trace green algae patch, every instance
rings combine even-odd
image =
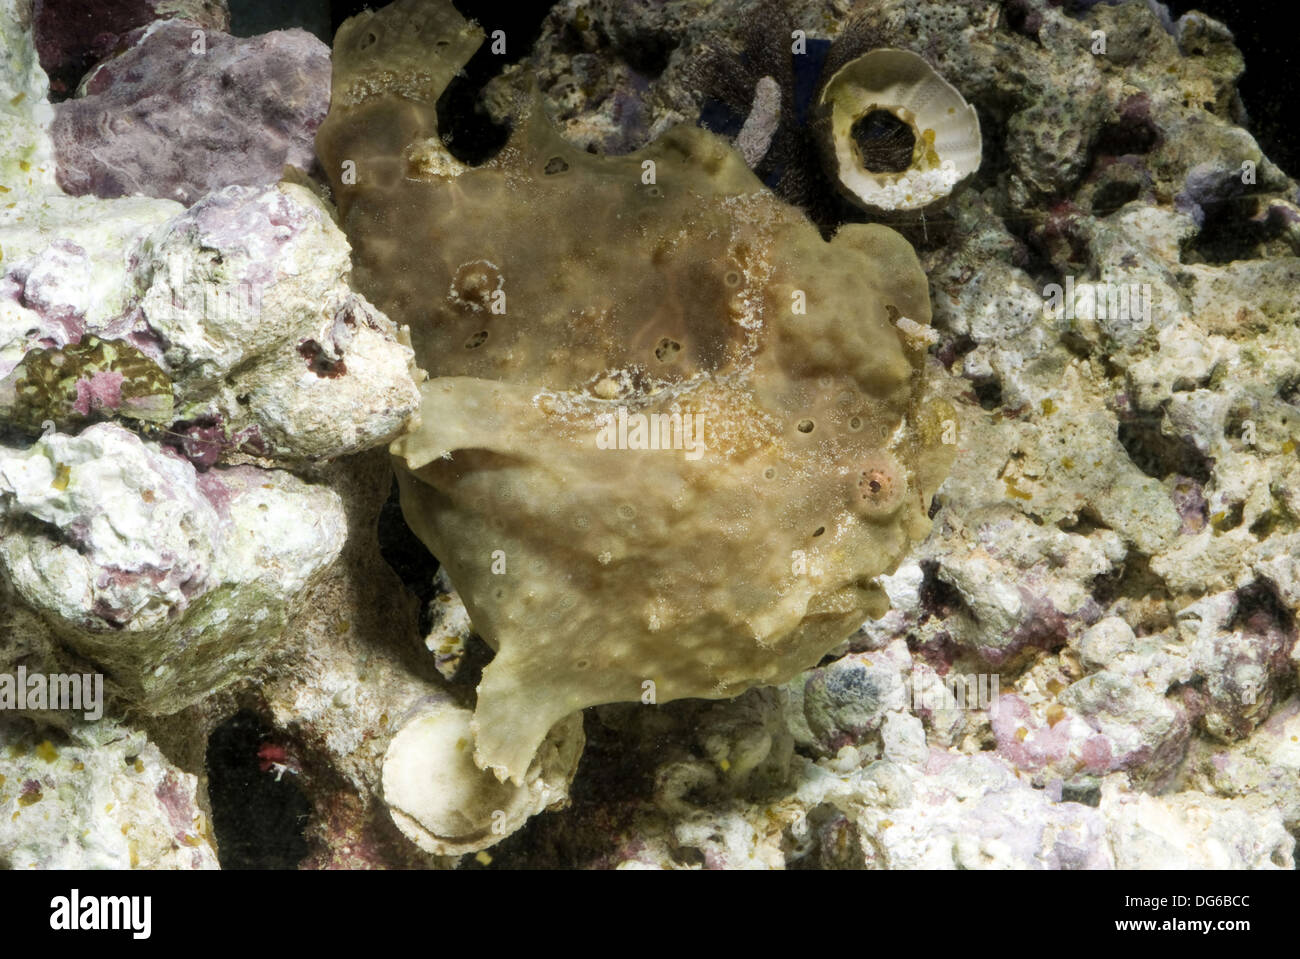
[[[173,398],[170,377],[154,362],[128,342],[103,340],[88,334],[75,345],[34,349],[25,354],[15,368],[0,383],[0,415],[17,427],[39,433],[49,422],[59,429],[84,425],[95,420],[117,417],[157,424],[169,423],[173,414]]]

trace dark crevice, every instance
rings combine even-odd
[[[1274,631],[1293,638],[1295,632],[1295,615],[1282,600],[1275,585],[1270,581],[1260,579],[1238,590],[1236,610],[1227,627],[1229,631],[1241,631],[1265,636]]]
[[[323,0],[279,0],[271,4],[264,0],[227,0],[230,16],[231,34],[240,37],[253,37],[275,30],[302,28],[311,32],[327,44],[331,43],[333,34],[331,27],[331,4]]]
[[[1250,533],[1258,539],[1262,540],[1273,536],[1283,521],[1283,515],[1278,508],[1274,507],[1257,518],[1249,528]]]
[[[406,587],[419,600],[420,608],[419,634],[426,635],[431,627],[429,604],[434,596],[434,578],[439,567],[439,562],[406,524],[400,505],[398,482],[394,479],[389,498],[382,506],[378,522],[378,536],[381,555]]]
[[[509,124],[498,124],[491,119],[482,103],[482,92],[485,86],[502,72],[507,65],[518,62],[531,50],[540,34],[543,23],[553,4],[550,0],[504,4],[483,0],[458,0],[455,5],[462,15],[479,23],[485,35],[485,40],[462,70],[451,80],[437,102],[437,119],[440,135],[448,151],[457,159],[469,165],[478,165],[487,161],[503,147],[509,138],[511,130]],[[504,52],[494,52],[494,32],[504,32]]]
[[[1204,221],[1201,228],[1184,253],[1184,262],[1204,262],[1210,264],[1224,264],[1239,260],[1254,259],[1261,256],[1260,246],[1282,236],[1288,226],[1281,211],[1261,211],[1259,198],[1251,196],[1240,196],[1215,204],[1208,204],[1203,207]]]
[[[918,590],[919,604],[922,611],[922,622],[932,617],[944,619],[957,612],[969,612],[964,599],[958,590],[938,576],[940,566],[937,561],[928,560],[921,562],[922,580]]]
[[[1202,484],[1209,483],[1213,461],[1199,450],[1189,438],[1168,436],[1160,430],[1160,421],[1154,417],[1120,421],[1118,428],[1118,438],[1133,463],[1146,475],[1161,480],[1176,475],[1189,477]]]
[[[954,338],[943,341],[936,351],[936,357],[950,373],[954,363],[974,349],[977,344],[973,338],[966,334],[962,334]]]
[[[283,746],[274,740],[274,730],[249,709],[241,711],[214,729],[209,738],[206,753],[208,788],[220,864],[223,869],[292,869],[309,854],[304,832],[312,809],[293,773],[282,773],[278,782],[266,756],[278,756]]]
[[[623,36],[616,35],[614,48],[626,64],[638,73],[650,80],[658,78],[667,67],[673,53],[678,45],[677,38],[665,31],[639,30]]]
[[[1104,608],[1120,600],[1167,600],[1171,596],[1163,578],[1151,569],[1150,558],[1144,554],[1133,552],[1112,570],[1095,578],[1092,583],[1092,595]],[[1132,624],[1136,630],[1139,624]]]
[[[1099,217],[1105,217],[1118,210],[1141,195],[1141,184],[1132,180],[1111,179],[1099,186],[1093,194],[1091,205],[1092,213]]]
[[[1228,532],[1238,528],[1244,520],[1244,504],[1239,501],[1229,505],[1223,510],[1210,517],[1210,522],[1214,530],[1219,533]]]
[[[1031,0],[1004,0],[1002,15],[1004,25],[1012,32],[1017,33],[1037,41],[1043,21],[1042,12],[1036,9]]]
[[[1098,156],[1123,156],[1149,153],[1160,141],[1160,133],[1148,113],[1149,107],[1144,98],[1134,97],[1121,108],[1122,114],[1119,120],[1104,125],[1099,132],[1093,148]]]
[[[1091,359],[1094,347],[1082,334],[1075,330],[1066,330],[1061,333],[1060,338],[1061,345],[1072,355],[1081,359]]]
[[[983,410],[990,411],[996,409],[1003,404],[1003,393],[1001,383],[997,378],[993,377],[973,383],[973,392]]]
[[[822,803],[809,810],[798,831],[787,829],[782,838],[782,851],[786,858],[786,868],[793,870],[856,869],[866,868],[861,835],[855,823],[832,803]]]
[[[1111,530],[1092,506],[1083,506],[1073,519],[1063,520],[1056,525],[1061,531],[1083,536],[1090,536],[1097,532]]]
[[[487,161],[503,147],[510,135],[510,125],[495,123],[483,107],[481,95],[484,87],[510,64],[519,62],[531,51],[541,33],[543,24],[555,0],[513,0],[509,4],[485,0],[455,0],[454,5],[463,16],[477,22],[483,31],[485,39],[474,55],[443,92],[437,104],[438,129],[449,152],[464,163],[476,166]],[[329,0],[330,17],[334,31],[347,19],[369,9],[381,9],[389,4],[372,0]],[[504,31],[505,53],[493,52],[493,32]]]

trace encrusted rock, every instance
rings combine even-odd
[[[35,45],[42,67],[50,77],[51,90],[61,99],[71,94],[88,69],[97,62],[117,52],[133,31],[160,19],[179,18],[187,20],[204,29],[228,30],[230,21],[226,0],[34,0],[32,24]]]
[[[812,747],[824,755],[833,755],[846,745],[862,746],[871,734],[878,733],[889,716],[908,707],[912,695],[905,681],[911,661],[904,642],[898,640],[884,651],[847,655],[824,667],[809,671],[791,683],[792,707],[800,715],[793,727],[799,744]]]
[[[1107,824],[1107,835],[1115,857],[1117,869],[1294,869],[1295,840],[1284,829],[1281,812],[1264,797],[1254,796],[1234,802],[1189,791],[1161,797],[1123,792],[1116,780],[1109,780],[1103,787],[1100,807]]]
[[[214,841],[196,776],[178,768],[143,734],[115,723],[76,723],[66,732],[39,728],[27,720],[0,715],[0,865],[8,869],[210,869],[218,866]]]
[[[349,246],[321,201],[307,188],[287,183],[269,187],[231,186],[213,193],[158,229],[139,250],[140,267],[134,272],[137,337],[152,343],[176,383],[178,418],[214,431],[202,440],[216,452],[242,446],[264,456],[315,459],[344,455],[384,443],[398,435],[418,407],[417,372],[406,334],[349,287]]]
[[[0,4],[0,144],[0,184],[11,199],[45,193],[53,188],[55,168],[52,143],[48,128],[54,113],[47,99],[49,90],[48,78],[40,67],[30,32],[30,4],[25,0],[3,0]]]
[[[312,486],[287,473],[241,467],[198,474],[190,463],[112,424],[96,424],[76,436],[46,435],[28,450],[0,449],[0,511],[6,530],[0,541],[0,568],[26,602],[41,612],[70,645],[102,667],[129,698],[151,712],[173,712],[246,673],[278,636],[298,595],[339,554],[345,531],[338,498],[327,489]]]
[[[128,270],[143,239],[183,209],[175,202],[146,198],[122,198],[109,201],[55,195],[0,208],[0,271],[0,376],[9,373],[26,351],[38,347],[67,346],[88,333],[103,339],[123,339],[131,335],[128,313],[133,292]]]
[[[424,641],[426,648],[434,654],[436,666],[445,679],[451,679],[457,674],[465,656],[467,643],[472,635],[473,629],[463,602],[458,595],[444,569],[440,567],[436,575],[433,586],[433,596],[428,605],[427,611],[430,623],[430,627]]]
[[[233,184],[262,185],[278,181],[286,164],[309,170],[314,162],[313,137],[329,106],[330,72],[328,48],[305,30],[293,29],[242,40],[186,20],[160,20],[147,27],[129,50],[100,65],[83,82],[79,98],[59,104],[52,130],[58,162],[59,184],[67,193],[108,197],[141,194],[193,203],[208,191]],[[133,119],[127,125],[116,120],[127,115]]]
[[[105,408],[166,425],[176,421],[177,444],[204,467],[237,450],[273,459],[316,460],[344,455],[385,443],[400,433],[419,405],[418,372],[405,333],[349,287],[349,246],[320,200],[306,187],[286,183],[268,187],[230,187],[213,193],[187,211],[168,201],[139,198],[103,200],[56,198],[0,219],[0,246],[6,253],[0,285],[0,407],[15,410],[5,395],[25,373],[14,370],[30,350],[55,350],[85,372],[53,393],[90,389],[97,374],[123,374],[127,396],[154,397],[145,417],[138,403]],[[46,401],[28,400],[22,420],[66,422],[75,411],[45,389]],[[88,334],[108,343],[104,348],[76,345]],[[90,361],[96,350],[114,353],[113,362]]]
[[[1294,696],[1277,707],[1271,716],[1247,738],[1229,747],[1205,741],[1196,744],[1190,762],[1192,783],[1207,793],[1211,792],[1227,798],[1260,797],[1280,812],[1285,826],[1294,834],[1300,831],[1300,698]]]

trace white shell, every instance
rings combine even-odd
[[[405,722],[389,744],[382,768],[383,795],[393,821],[407,838],[425,851],[436,855],[457,856],[485,849],[519,829],[533,814],[565,802],[585,741],[580,713],[555,725],[535,757],[521,786],[498,780],[492,773],[479,769],[473,761],[472,712],[444,701],[424,706]]]
[[[981,137],[978,117],[973,107],[921,57],[907,50],[884,48],[871,51],[840,68],[825,85],[817,102],[821,141],[836,184],[858,206],[889,210],[921,209],[947,197],[958,183],[977,170],[981,160]],[[911,128],[917,144],[910,167],[900,172],[873,172],[866,169],[850,131],[857,120],[876,110],[888,111]]]

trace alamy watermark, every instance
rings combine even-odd
[[[161,319],[176,319],[182,314],[196,312],[206,320],[223,323],[250,321],[261,312],[261,290],[246,281],[223,285],[207,282],[200,276],[191,272],[190,264],[184,256],[171,252],[166,258],[166,286],[170,291],[170,307],[177,313]]]
[[[25,667],[20,666],[15,674],[0,673],[0,710],[40,710],[81,711],[85,720],[93,722],[103,716],[103,674],[28,673]]]
[[[605,413],[598,416],[599,430],[596,437],[597,449],[638,450],[667,450],[684,451],[686,460],[695,461],[702,457],[707,448],[704,441],[705,413],[632,413],[624,406],[619,406],[616,413]]]
[[[50,929],[57,931],[130,931],[135,940],[149,939],[151,935],[151,915],[152,897],[147,895],[119,896],[84,896],[74,887],[68,896],[54,897],[51,901]]]
[[[1147,329],[1151,325],[1153,297],[1151,285],[1147,283],[1076,283],[1073,275],[1066,275],[1064,284],[1049,283],[1043,290],[1045,316],[1050,319],[1115,320],[1131,322],[1136,329]]]
[[[1000,685],[999,674],[966,674],[953,672],[940,676],[934,673],[914,671],[912,675],[912,704],[914,710],[975,709],[986,710],[991,717],[996,716]]]

